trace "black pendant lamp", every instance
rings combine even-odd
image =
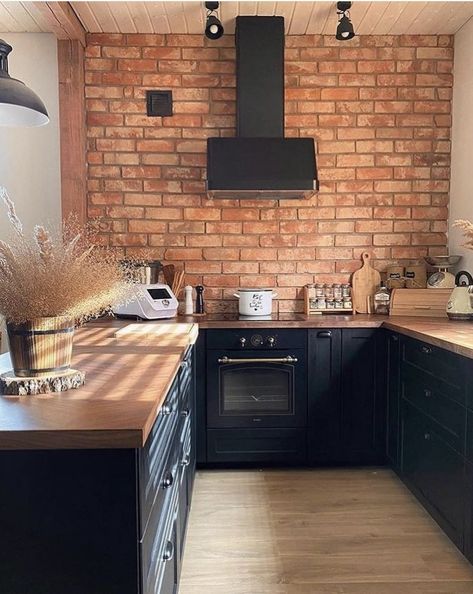
[[[3,40],[0,39],[0,126],[26,126],[30,127],[46,125],[49,121],[49,117],[45,106],[41,99],[28,87],[21,81],[10,77],[8,70],[8,54],[12,51],[12,47]]]
[[[337,2],[337,8],[338,22],[336,34],[336,39],[343,41],[352,39],[355,35],[354,28],[350,18],[349,11],[353,2]]]

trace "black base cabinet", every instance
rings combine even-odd
[[[388,457],[401,478],[454,543],[472,562],[473,506],[473,477],[469,454],[468,420],[472,414],[467,408],[473,365],[472,361],[442,349],[405,336],[397,335],[400,348],[390,352],[389,361],[391,368],[388,378],[388,434],[387,447]],[[392,430],[396,431],[398,413],[399,417],[398,448]],[[394,463],[398,453],[398,465]]]
[[[308,400],[309,412],[308,445],[309,459],[312,464],[370,464],[383,463],[385,459],[384,445],[385,425],[385,393],[380,382],[381,370],[383,359],[377,331],[371,329],[309,330],[309,385]]]
[[[152,429],[144,449],[11,451],[0,451],[0,535],[2,546],[0,558],[0,592],[9,594],[172,594],[177,592],[195,469],[194,368],[193,350],[190,349]]]

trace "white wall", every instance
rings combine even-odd
[[[0,33],[0,37],[9,43],[13,49],[9,56],[9,72],[11,76],[24,82],[39,95],[48,110],[50,121],[47,125],[37,128],[12,128],[0,127],[0,185],[5,186],[27,231],[31,231],[34,225],[42,222],[58,225],[61,219],[60,176],[59,103],[57,53],[57,40],[53,34]],[[11,230],[3,204],[0,202],[0,238],[8,240]],[[1,340],[0,353],[7,348],[6,340]],[[0,330],[5,338],[3,325],[0,320]]]
[[[50,121],[47,125],[37,128],[12,128],[0,127],[0,185],[5,186],[17,209],[18,214],[27,229],[31,230],[34,225],[40,222],[59,223],[61,214],[60,187],[59,96],[58,89],[57,40],[53,34],[7,33],[0,33],[0,37],[9,43],[13,49],[9,56],[9,72],[12,77],[21,80],[37,93],[43,101],[50,116]],[[0,204],[0,238],[4,239],[10,233],[9,224],[2,204]]]
[[[462,254],[463,258],[458,269],[465,269],[473,273],[473,251],[461,247],[463,240],[461,233],[450,226],[457,219],[467,219],[473,221],[473,19],[470,19],[455,36],[454,51],[453,119],[452,140],[452,165],[449,218],[450,222],[449,241],[449,250],[451,254]]]

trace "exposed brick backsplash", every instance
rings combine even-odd
[[[240,286],[277,286],[279,311],[302,310],[301,287],[307,282],[345,282],[351,272],[360,266],[360,253],[370,251],[379,270],[393,261],[407,263],[429,255],[446,253],[449,179],[453,44],[452,36],[359,36],[348,42],[337,42],[333,36],[306,35],[286,37],[286,136],[312,137],[316,140],[320,190],[311,200],[210,200],[205,196],[206,137],[235,135],[235,52],[233,35],[212,42],[199,35],[147,35],[91,34],[86,51],[86,93],[88,125],[88,211],[91,218],[101,217],[101,241],[129,254],[145,253],[167,262],[184,263],[188,283],[205,285],[208,311],[235,309],[234,289]],[[175,115],[163,118],[146,117],[145,95],[146,89],[172,89]]]

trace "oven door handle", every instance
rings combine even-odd
[[[274,363],[272,364],[281,363],[298,363],[298,358],[290,355],[289,356],[278,358],[240,358],[236,359],[230,358],[226,356],[218,359],[218,364],[233,364],[262,363]]]

